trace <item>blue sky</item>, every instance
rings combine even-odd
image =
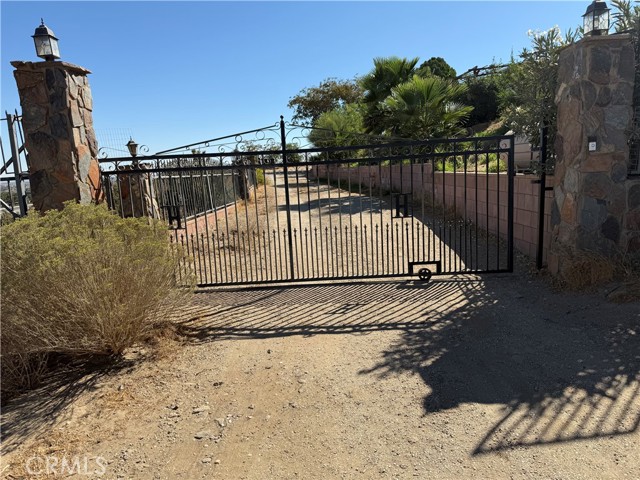
[[[420,57],[421,61],[440,55],[460,73],[472,67],[487,65],[494,61],[509,61],[510,55],[529,45],[528,30],[545,30],[557,24],[563,31],[578,26],[589,1],[413,2],[132,2],[1,2],[1,112],[20,108],[10,60],[38,61],[31,38],[42,17],[60,40],[61,59],[92,70],[89,79],[94,99],[94,124],[99,136],[117,136],[130,132],[139,143],[148,144],[151,152],[276,123],[281,114],[290,119],[292,112],[286,107],[289,98],[305,87],[314,86],[327,77],[349,78],[369,72],[374,56]]]

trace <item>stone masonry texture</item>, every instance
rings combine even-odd
[[[100,185],[100,171],[97,159],[98,149],[92,121],[93,101],[87,77],[90,72],[84,68],[64,62],[47,61],[43,62],[31,62],[13,61],[12,64],[22,106],[22,122],[25,133],[25,143],[28,154],[30,181],[34,207],[41,212],[51,209],[61,209],[64,201],[75,200],[81,203],[99,202],[103,199]]]
[[[640,193],[640,179],[628,176],[629,154],[628,139],[633,120],[634,50],[630,35],[613,35],[597,37],[587,37],[563,50],[559,62],[558,88],[555,100],[558,108],[558,132],[556,142],[557,161],[555,175],[555,186],[551,222],[551,253],[554,273],[560,272],[563,265],[577,249],[611,257],[620,254],[640,254],[640,234],[638,228]],[[597,150],[590,152],[587,145],[590,139],[597,141]]]

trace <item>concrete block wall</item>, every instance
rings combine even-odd
[[[476,224],[483,229],[506,240],[508,231],[508,180],[506,174],[480,173],[476,177],[475,173],[432,172],[430,165],[425,165],[425,169],[399,165],[376,167],[365,166],[344,168],[334,165],[319,165],[310,170],[310,178],[328,179],[333,182],[342,181],[351,181],[353,191],[358,191],[358,185],[399,193],[413,193],[414,199],[426,195],[426,201],[454,209],[458,215]],[[538,239],[539,184],[533,183],[539,178],[534,175],[517,175],[514,179],[514,245],[516,249],[532,258],[536,258]],[[552,192],[547,190],[545,208],[543,261],[546,261],[550,241]],[[554,177],[547,177],[547,187],[554,187]]]

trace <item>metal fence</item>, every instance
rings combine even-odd
[[[0,170],[0,209],[8,213],[14,218],[26,215],[30,202],[30,191],[29,176],[26,170],[27,161],[24,143],[24,136],[21,123],[21,118],[16,111],[12,114],[5,112],[5,118],[1,119],[6,125],[7,136],[0,136],[0,151],[2,159]]]

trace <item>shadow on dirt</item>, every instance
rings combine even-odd
[[[361,373],[383,377],[411,372],[418,373],[430,390],[423,402],[424,415],[454,408],[464,403],[499,404],[503,406],[503,416],[478,442],[474,455],[521,446],[529,446],[634,433],[640,424],[640,318],[637,305],[613,305],[593,296],[552,294],[540,283],[515,276],[503,276],[479,280],[437,279],[427,285],[415,283],[378,283],[311,286],[279,289],[270,288],[231,292],[217,291],[214,296],[202,295],[193,311],[198,313],[181,324],[182,334],[196,342],[207,342],[225,338],[262,338],[295,335],[337,334],[365,334],[372,331],[399,330],[403,332],[400,341],[385,352],[379,362]]]
[[[67,407],[77,398],[85,392],[96,390],[101,380],[106,377],[134,368],[139,361],[122,359],[115,362],[85,361],[52,369],[49,375],[38,388],[31,390],[12,399],[2,409],[0,427],[2,434],[2,446],[0,451],[3,456],[11,452],[25,439],[36,433],[44,432],[57,422]]]
[[[483,291],[469,290],[465,292],[468,302],[465,308],[450,312],[442,317],[437,329],[405,332],[401,341],[386,352],[379,363],[363,373],[384,376],[409,371],[419,374],[431,392],[424,400],[424,414],[451,409],[465,403],[500,404],[504,406],[502,419],[478,442],[474,455],[511,448],[633,433],[640,423],[640,319],[636,305],[601,304],[586,296],[545,295],[510,285],[511,297],[491,279]]]

